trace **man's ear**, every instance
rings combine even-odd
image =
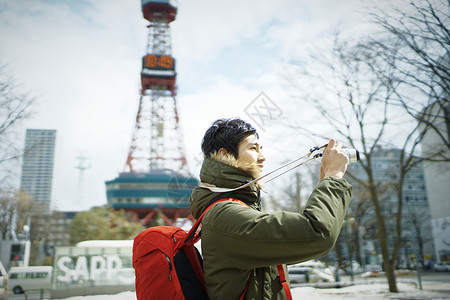
[[[222,148],[221,147],[217,153],[220,155],[226,155],[230,153],[223,147]]]

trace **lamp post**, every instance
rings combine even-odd
[[[347,231],[347,238],[348,236],[347,243],[349,256],[350,274],[351,279],[352,283],[354,281],[353,266],[352,246],[351,231],[351,227],[355,222],[355,218],[352,217],[350,213],[349,214],[347,218],[347,227],[346,225]]]
[[[361,260],[362,266],[361,264],[362,270],[365,270],[366,260],[365,245],[365,241],[362,237],[365,235],[366,231],[365,227],[364,226],[360,226],[358,227],[359,233],[359,239],[363,241],[361,242],[360,243],[360,254]]]
[[[410,216],[410,221],[415,233],[412,244],[416,262],[416,268],[420,290],[422,290],[422,284],[420,268],[419,264],[420,262],[420,257],[417,245],[417,239],[418,241],[417,234],[417,225],[418,227],[417,221],[417,217],[415,207],[413,203],[407,200],[406,199],[408,210],[408,212]],[[411,205],[413,205],[413,210],[411,213]]]
[[[420,265],[419,266],[421,256],[419,254],[418,248],[416,243],[417,241],[417,230],[415,230],[416,234],[416,242],[413,242],[413,247],[416,259],[416,268],[420,290],[422,290],[422,282],[421,278]],[[414,212],[411,218],[412,218],[412,223],[416,226],[413,227],[416,228],[417,224],[417,219],[415,212]]]

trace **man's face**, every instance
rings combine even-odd
[[[261,171],[263,167],[263,163],[265,160],[265,158],[261,151],[262,147],[259,142],[258,138],[252,134],[243,139],[240,143],[238,147],[238,160],[245,163],[256,164]]]

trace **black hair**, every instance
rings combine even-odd
[[[213,153],[217,152],[222,148],[224,148],[237,159],[238,157],[238,147],[241,141],[248,136],[253,134],[258,137],[256,130],[252,125],[240,119],[234,118],[236,119],[217,119],[207,130],[203,138],[201,147],[204,155],[208,156]]]

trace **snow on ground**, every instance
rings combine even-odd
[[[415,299],[419,300],[430,299],[450,299],[450,294],[442,291],[420,290],[413,284],[399,283],[397,285],[400,291],[399,293],[390,293],[386,290],[388,289],[387,284],[383,283],[374,283],[372,284],[361,284],[340,288],[332,288],[322,289],[310,287],[297,287],[292,289],[293,299],[335,300],[340,299],[358,299],[371,300],[394,299]],[[105,299],[110,300],[136,300],[135,292],[124,292],[114,295],[81,296],[66,298],[66,300],[101,300]]]
[[[80,296],[65,298],[67,300],[101,300],[105,299],[112,300],[136,300],[136,294],[133,292],[122,292],[122,293],[111,295],[96,295],[84,296]]]
[[[388,286],[384,283],[374,283],[372,284],[364,284],[356,285],[340,288],[324,289],[320,289],[309,287],[292,288],[293,299],[306,299],[325,300],[348,299],[383,300],[381,299],[450,299],[450,294],[437,291],[424,290],[420,290],[414,285],[403,283],[396,283],[400,293],[392,293],[388,292]]]

